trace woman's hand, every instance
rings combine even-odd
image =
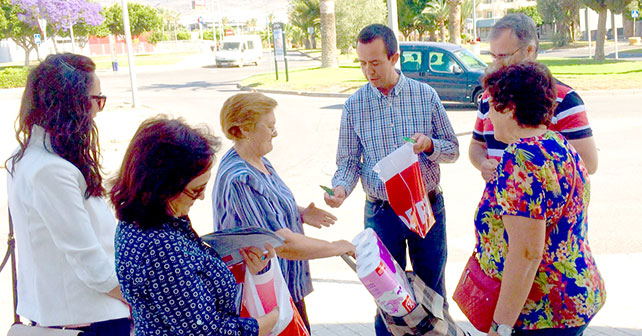
[[[335,256],[340,256],[344,254],[348,254],[350,256],[354,258],[356,258],[356,248],[351,242],[344,240],[339,240],[331,243],[336,252]]]
[[[501,336],[495,331],[489,331],[487,334],[487,336]]]
[[[275,254],[275,250],[270,244],[266,243],[265,248],[268,251],[265,253],[260,249],[252,246],[252,247],[245,248],[240,250],[240,253],[245,262],[248,269],[252,274],[256,274],[260,271],[265,268],[271,259]]]
[[[323,226],[327,227],[335,223],[337,219],[334,215],[324,210],[315,207],[315,203],[310,203],[309,206],[301,211],[303,222],[315,227],[320,228]]]
[[[279,318],[279,309],[276,305],[273,310],[269,313],[263,316],[256,318],[259,326],[259,336],[265,335],[271,332]]]

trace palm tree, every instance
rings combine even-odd
[[[319,0],[292,0],[290,3],[289,16],[291,24],[300,28],[306,35],[310,27],[317,31],[320,26],[320,7]],[[316,40],[313,33],[312,36],[307,35],[304,41],[306,48],[316,48]]]
[[[336,40],[336,27],[334,7],[334,0],[321,0],[320,4],[321,24],[322,46],[322,68],[333,67],[338,67]]]
[[[449,15],[449,21],[448,19],[449,24],[450,42],[456,44],[461,44],[461,6],[462,0],[447,0],[450,8]]]
[[[446,39],[446,23],[447,23],[450,11],[450,8],[446,0],[433,0],[423,9],[422,14],[431,15],[434,19],[434,23],[439,27],[440,33],[440,40],[445,43]]]
[[[252,18],[246,21],[246,26],[247,26],[249,31],[254,32],[255,32],[257,25],[257,20],[256,18]]]

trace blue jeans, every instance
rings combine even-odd
[[[551,328],[535,330],[515,330],[513,334],[515,336],[582,336],[585,330],[588,326],[588,323],[580,327],[564,328],[565,329],[557,328]]]
[[[445,298],[445,267],[447,256],[445,221],[446,222],[443,196],[439,193],[430,199],[433,212],[437,221],[424,238],[411,231],[398,217],[388,202],[378,201],[374,202],[366,201],[365,208],[365,227],[374,230],[403,270],[406,266],[406,246],[411,260],[413,270],[427,285]],[[381,317],[377,314],[375,318],[375,330],[377,336],[391,335],[387,330]]]

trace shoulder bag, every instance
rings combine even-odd
[[[492,324],[493,317],[500,291],[501,281],[490,277],[483,272],[477,259],[474,252],[469,259],[461,276],[459,282],[453,295],[453,299],[476,329],[483,332],[488,332]],[[569,198],[563,208],[562,214],[572,199],[576,184],[576,161],[572,153],[569,152],[574,167],[572,184],[569,193]]]

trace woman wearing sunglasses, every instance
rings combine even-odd
[[[197,199],[204,199],[203,191],[211,177],[211,171],[220,142],[205,129],[192,128],[179,119],[156,117],[143,122],[134,136],[127,150],[119,173],[110,192],[111,199],[120,222],[116,234],[116,269],[125,298],[132,304],[136,335],[220,335],[253,336],[266,334],[273,329],[279,314],[278,306],[260,318],[241,318],[236,310],[235,300],[238,294],[235,278],[213,248],[205,245],[192,228],[188,212]],[[267,246],[267,254],[256,248],[241,252],[250,272],[255,274],[265,267],[274,253],[273,247]]]
[[[100,81],[95,73],[95,64],[86,56],[67,54],[50,55],[29,73],[20,109],[16,134],[20,146],[5,164],[9,172],[8,187],[8,201],[15,228],[18,268],[17,284],[18,298],[17,313],[38,325],[48,327],[63,327],[82,330],[88,335],[129,335],[131,328],[129,309],[123,300],[114,266],[114,238],[116,222],[103,197],[105,192],[100,171],[98,133],[93,117],[104,107],[106,97],[101,94]]]

